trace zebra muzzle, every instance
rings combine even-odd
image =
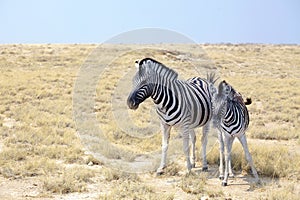
[[[130,109],[135,110],[139,107],[139,104],[135,101],[134,100],[132,97],[129,97],[127,101],[127,104]]]

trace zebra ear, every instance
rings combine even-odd
[[[135,62],[135,66],[138,70],[139,68],[139,61],[137,59]]]

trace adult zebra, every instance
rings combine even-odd
[[[128,98],[127,103],[130,109],[137,109],[140,103],[142,103],[147,98],[151,97],[156,106],[157,112],[161,120],[161,126],[163,131],[162,142],[162,156],[160,165],[157,170],[157,174],[162,174],[163,170],[166,166],[166,159],[171,127],[176,126],[182,132],[183,140],[183,148],[186,158],[186,162],[188,171],[195,166],[195,142],[196,138],[194,128],[200,126],[204,126],[202,138],[202,169],[207,170],[206,152],[207,136],[209,129],[208,123],[212,116],[212,108],[210,90],[214,82],[214,76],[210,76],[209,81],[206,81],[198,77],[190,79],[187,81],[177,80],[178,75],[175,71],[156,61],[150,58],[146,58],[136,62],[137,72],[133,79],[133,89]],[[192,145],[192,163],[190,162],[189,153],[189,136],[191,137]]]
[[[213,101],[213,126],[217,128],[219,132],[218,136],[220,144],[220,164],[219,171],[220,173],[219,178],[224,180],[222,182],[223,187],[227,185],[228,176],[234,176],[232,172],[231,163],[231,155],[232,145],[235,137],[237,137],[241,143],[243,147],[245,154],[246,159],[250,166],[256,182],[260,182],[250,154],[248,148],[245,132],[248,127],[249,123],[249,115],[246,106],[251,103],[251,99],[249,99],[245,102],[240,94],[234,90],[234,88],[225,81],[223,81],[219,84],[218,93],[215,92],[212,96]],[[224,142],[225,144],[225,177],[224,174],[224,168],[223,164],[224,152]]]

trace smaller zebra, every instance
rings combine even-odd
[[[223,179],[222,186],[227,186],[227,181],[229,176],[233,177],[234,175],[232,171],[231,162],[231,154],[233,142],[236,136],[241,143],[243,147],[246,159],[250,166],[256,182],[260,182],[259,181],[258,175],[253,163],[251,154],[249,152],[245,132],[248,127],[249,123],[249,115],[246,106],[251,103],[251,99],[249,99],[245,102],[240,94],[234,90],[234,88],[223,80],[219,85],[218,92],[216,89],[212,96],[213,100],[212,102],[213,104],[213,126],[217,128],[218,132],[218,137],[220,144],[220,163],[219,170],[220,174],[218,178]],[[224,174],[224,168],[223,164],[224,154],[224,143],[225,145],[225,177]]]

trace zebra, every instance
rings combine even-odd
[[[240,94],[230,85],[224,80],[219,84],[218,91],[212,94],[213,116],[212,122],[214,127],[218,129],[218,137],[220,145],[220,156],[219,177],[222,181],[222,186],[227,186],[228,177],[234,177],[231,166],[231,155],[232,145],[235,137],[238,138],[243,147],[246,159],[250,166],[256,182],[260,182],[259,181],[258,175],[253,163],[251,154],[249,153],[245,132],[248,128],[249,122],[249,116],[248,111],[246,105],[251,104],[251,99],[247,98],[245,102]],[[224,143],[225,145],[225,177],[224,174],[224,168],[223,164],[224,152]]]
[[[156,107],[156,111],[160,119],[162,131],[162,149],[161,162],[159,167],[157,170],[157,175],[163,174],[166,164],[166,160],[171,128],[174,126],[177,127],[182,134],[183,142],[183,149],[186,159],[186,164],[188,172],[195,166],[195,146],[196,136],[194,130],[197,127],[203,126],[202,143],[202,170],[207,171],[206,149],[207,141],[207,136],[209,129],[209,125],[212,115],[212,107],[210,91],[211,86],[213,83],[213,76],[210,77],[210,82],[198,77],[193,78],[186,81],[179,80],[177,72],[161,63],[151,58],[144,58],[144,59],[134,62],[138,70],[133,79],[133,89],[129,95],[127,100],[128,108],[136,110],[144,100],[151,97]],[[192,163],[190,162],[189,153],[189,138],[191,138],[192,148]]]

